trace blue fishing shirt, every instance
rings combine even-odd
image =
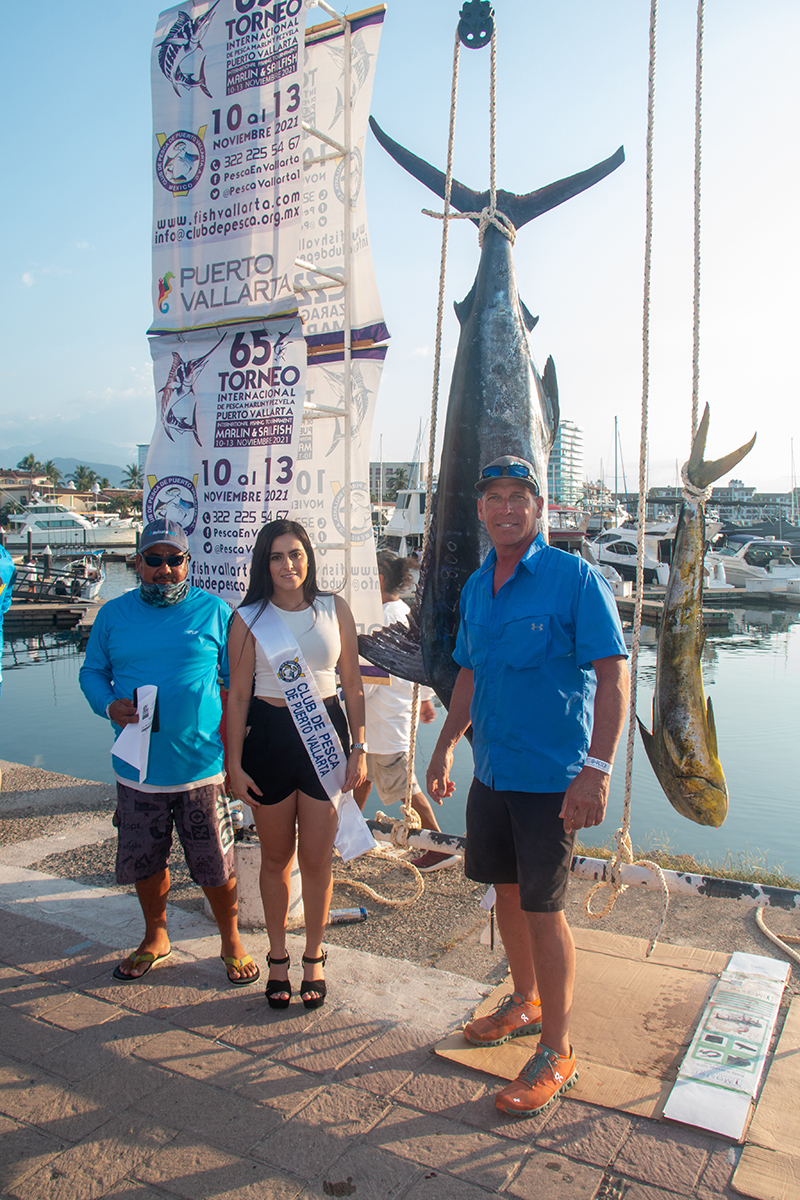
[[[2,650],[2,641],[3,619],[5,613],[11,605],[13,583],[16,572],[13,560],[4,547],[0,545],[0,650]],[[2,679],[2,666],[0,660],[0,682]]]
[[[460,624],[454,656],[458,665],[474,672],[474,694],[471,706],[475,776],[483,783],[498,790],[560,793],[579,772],[587,754],[591,736],[596,678],[591,662],[613,656],[628,657],[615,601],[607,581],[583,559],[548,546],[540,533],[528,549],[509,580],[492,596],[495,550],[465,584],[460,599]]]
[[[157,685],[159,730],[151,733],[146,785],[177,787],[218,774],[223,770],[223,749],[220,732],[222,710],[218,678],[227,671],[226,640],[232,611],[223,601],[201,589],[190,587],[185,599],[174,606],[155,607],[143,601],[137,588],[105,603],[96,616],[79,676],[80,686],[94,712],[103,717],[108,704],[119,697],[132,699],[135,687]],[[137,771],[130,764],[111,756],[117,776],[137,782]],[[116,735],[121,728],[112,722]]]

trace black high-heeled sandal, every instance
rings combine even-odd
[[[324,1004],[327,993],[327,985],[325,979],[319,980],[304,980],[300,987],[300,995],[307,1010],[315,1010]],[[309,958],[303,954],[302,959],[303,965],[312,965],[321,964],[324,968],[327,958],[327,952],[323,952],[319,958]],[[314,992],[318,994],[309,998],[309,992]]]
[[[270,979],[267,983],[265,993],[269,1006],[274,1009],[285,1009],[289,1006],[292,990],[290,980],[274,980]],[[267,957],[267,964],[269,969],[273,965],[290,965],[290,955],[279,959],[273,958],[268,952]]]

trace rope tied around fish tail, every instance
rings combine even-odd
[[[491,223],[496,228],[514,245],[516,237],[516,228],[511,220],[503,213],[495,208],[488,206],[478,212],[467,212],[457,213],[451,212],[446,215],[429,209],[421,209],[423,214],[438,219],[447,221],[464,219],[469,220],[474,219],[479,221],[479,245],[482,246],[485,231]]]
[[[702,489],[694,484],[689,477],[688,472],[689,463],[687,461],[681,469],[681,477],[683,484],[683,497],[688,503],[699,504],[701,503],[706,504],[711,497],[713,489],[713,484]]]

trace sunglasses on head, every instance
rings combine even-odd
[[[181,566],[188,557],[188,552],[171,555],[165,558],[158,555],[150,554],[143,554],[142,558],[144,562],[148,567],[155,568],[165,564],[171,567]]]
[[[537,495],[539,494],[538,484],[536,480],[528,466],[522,463],[514,463],[506,465],[491,465],[484,468],[481,473],[481,479],[486,479],[497,478],[505,476],[528,479],[533,484]]]

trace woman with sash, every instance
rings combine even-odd
[[[332,854],[338,815],[323,783],[328,763],[319,746],[327,741],[309,695],[309,674],[329,719],[327,749],[347,761],[339,766],[342,793],[364,782],[366,773],[365,718],[355,624],[350,608],[340,596],[322,594],[317,587],[314,552],[304,527],[295,521],[277,520],[262,527],[254,548],[248,591],[232,622],[228,645],[231,679],[227,708],[228,765],[232,794],[251,806],[261,845],[260,885],[269,939],[267,998],[271,1008],[287,1008],[292,994],[286,939],[291,869],[296,841],[305,916],[304,978],[299,992],[307,1010],[321,1007],[326,995],[322,942],[332,891]],[[335,694],[337,668],[346,705],[347,719]],[[334,735],[342,745],[332,748]]]

